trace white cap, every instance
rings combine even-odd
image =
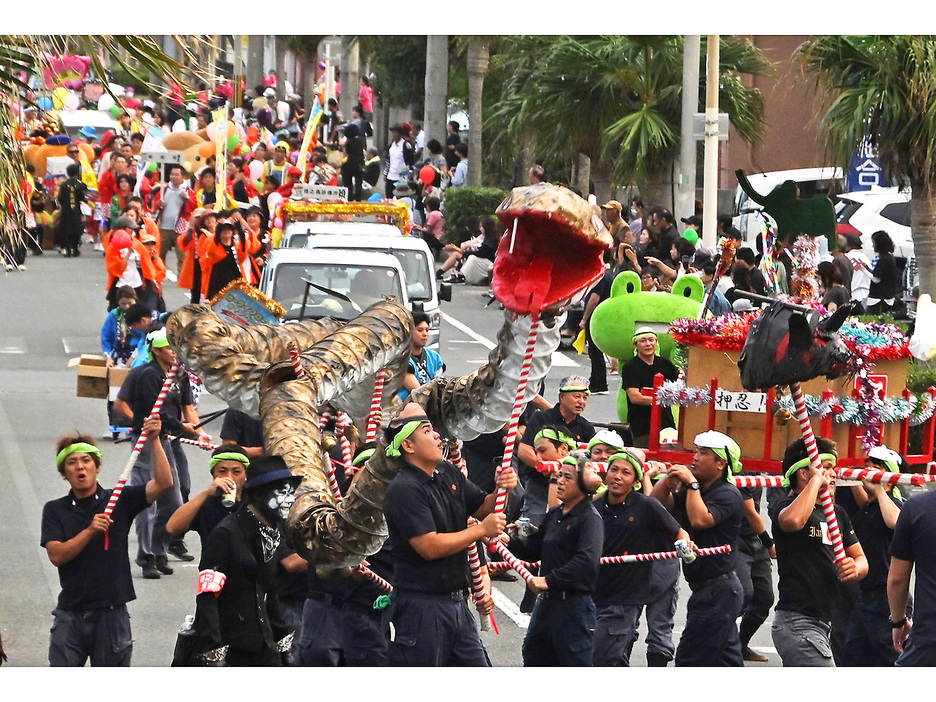
[[[899,453],[882,445],[873,447],[868,453],[868,458],[875,459],[884,462],[891,472],[900,472],[900,468],[903,460]]]
[[[589,450],[594,446],[600,444],[605,444],[612,447],[617,450],[623,450],[625,447],[623,440],[618,433],[607,429],[599,429],[588,443]]]

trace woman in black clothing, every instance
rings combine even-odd
[[[871,272],[872,278],[866,303],[869,314],[878,314],[892,311],[896,304],[896,298],[898,287],[898,273],[895,259],[893,255],[894,245],[890,236],[883,229],[873,233],[871,237],[877,259]]]
[[[346,159],[341,167],[341,177],[343,185],[349,189],[349,200],[360,201],[362,197],[363,170],[365,159],[364,151],[365,145],[365,139],[361,136],[358,126],[354,124],[346,124],[343,130],[343,135],[339,142]]]
[[[219,292],[232,281],[243,277],[239,262],[239,258],[245,254],[238,251],[239,246],[235,236],[237,229],[236,224],[224,221],[219,223],[216,229],[214,239],[207,247],[207,256],[211,264],[210,274],[206,298],[210,300]],[[243,237],[239,238],[243,241]]]
[[[828,261],[822,261],[817,268],[817,272],[820,282],[820,290],[823,294],[822,303],[830,312],[845,304],[849,301],[850,297],[849,291],[842,283],[841,273],[837,266],[833,263]]]
[[[540,529],[526,539],[508,538],[508,548],[519,557],[531,560],[541,557],[540,575],[529,581],[528,586],[538,597],[522,647],[523,666],[591,666],[596,613],[592,595],[596,586],[603,543],[603,523],[590,498],[602,482],[585,456],[578,459],[568,456],[562,460],[559,473],[549,481],[557,483],[557,495],[561,504],[548,512]]]

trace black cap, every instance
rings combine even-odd
[[[273,455],[269,456],[262,456],[250,462],[250,477],[242,488],[245,492],[253,490],[272,483],[284,480],[289,480],[297,486],[302,481],[301,477],[291,473],[285,461],[281,456]]]

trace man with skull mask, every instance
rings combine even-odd
[[[302,478],[292,474],[281,456],[263,456],[250,462],[250,478],[243,487],[244,501],[238,510],[224,519],[208,536],[200,562],[194,628],[197,638],[195,658],[210,664],[223,662],[231,666],[277,666],[291,664],[289,651],[292,637],[281,617],[275,586],[276,552],[281,536],[281,525],[295,499],[295,491]]]

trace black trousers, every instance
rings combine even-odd
[[[608,390],[607,371],[605,365],[604,353],[599,349],[592,339],[589,321],[586,325],[586,332],[587,350],[591,368],[589,380],[589,388],[591,392],[602,392]]]

